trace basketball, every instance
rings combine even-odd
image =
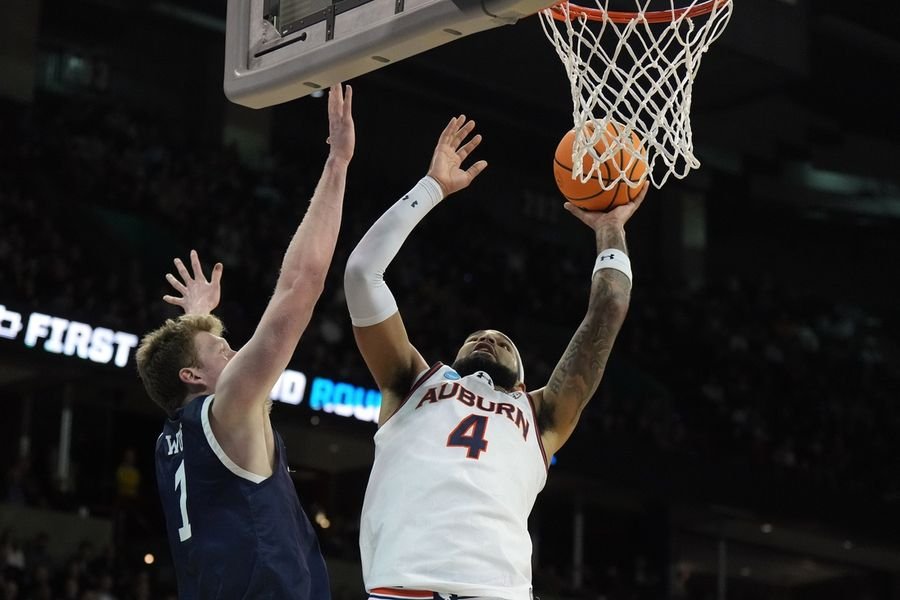
[[[556,149],[554,161],[554,176],[558,187],[564,197],[573,204],[583,209],[593,211],[607,211],[635,199],[646,185],[631,187],[624,181],[620,180],[610,190],[604,190],[597,173],[583,184],[578,178],[572,179],[573,161],[573,148],[576,132],[571,129],[562,139]],[[645,158],[636,159],[627,150],[623,149],[599,166],[599,174],[605,182],[615,180],[623,170],[628,170],[624,177],[633,182],[639,182],[645,179],[647,174],[647,164]],[[617,136],[621,126],[611,122],[607,126],[607,131],[594,147],[598,155],[602,154]],[[646,152],[640,139],[632,130],[631,137],[632,147],[636,149],[642,157],[646,157]],[[589,172],[593,159],[587,153],[583,160],[583,172]]]

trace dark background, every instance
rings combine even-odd
[[[815,598],[892,599],[900,597],[898,410],[896,266],[900,255],[896,68],[900,60],[896,12],[885,2],[743,0],[726,32],[705,57],[694,91],[693,131],[702,169],[651,194],[628,230],[636,281],[631,309],[601,388],[555,467],[534,511],[535,591],[541,598]],[[45,1],[1,8],[0,305],[24,313],[36,311],[139,334],[175,313],[160,301],[171,259],[197,247],[205,261],[225,262],[223,316],[235,347],[247,340],[272,289],[282,253],[303,212],[327,153],[325,99],[311,97],[257,112],[230,105],[221,92],[225,26],[222,2]],[[571,101],[564,72],[535,19],[479,34],[353,80],[358,143],[347,189],[343,228],[328,285],[291,366],[305,373],[372,387],[352,340],[340,285],[345,258],[370,223],[425,173],[436,136],[452,114],[474,117],[485,140],[477,154],[491,165],[472,187],[439,207],[418,228],[387,275],[415,344],[428,360],[450,360],[467,332],[486,326],[508,331],[523,353],[531,388],[544,382],[584,312],[595,251],[589,230],[563,212],[551,173],[551,154],[571,122]],[[2,520],[7,597],[157,598],[175,590],[153,476],[152,450],[163,416],[144,395],[133,370],[99,366],[25,347],[20,340],[0,340],[5,516],[28,507],[31,521]],[[278,403],[273,416],[289,447],[301,500],[319,530],[338,598],[362,598],[355,537],[375,426]],[[45,523],[43,528],[61,549],[47,556],[37,526],[49,513],[82,522],[85,514],[111,526],[88,547]],[[125,495],[115,475],[130,447],[142,476],[138,497]],[[59,477],[60,423],[67,410],[72,414],[71,471]]]

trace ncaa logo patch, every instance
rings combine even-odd
[[[443,376],[445,379],[450,380],[457,380],[461,378],[461,377],[456,371],[450,370],[451,371],[446,371]]]

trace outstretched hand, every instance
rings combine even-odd
[[[606,212],[594,211],[587,211],[580,208],[569,202],[564,203],[565,209],[591,228],[596,231],[603,226],[611,226],[624,227],[625,224],[639,208],[643,201],[649,189],[649,182],[645,182],[641,191],[635,199]]]
[[[184,310],[185,314],[209,314],[218,306],[220,299],[220,282],[223,269],[222,263],[216,263],[213,268],[210,279],[208,281],[203,272],[198,255],[195,250],[191,250],[190,256],[191,260],[192,276],[180,258],[175,258],[174,263],[181,280],[170,273],[166,273],[166,279],[169,283],[181,296],[164,295],[163,300],[168,303],[179,306]]]
[[[477,161],[467,169],[463,169],[461,165],[468,156],[481,142],[482,137],[479,133],[463,144],[464,140],[472,133],[475,127],[475,121],[467,121],[464,115],[452,118],[440,136],[433,155],[428,175],[437,181],[441,187],[445,197],[468,186],[487,166],[487,162],[483,160]]]
[[[330,86],[328,101],[329,135],[327,142],[331,147],[330,152],[331,156],[347,162],[351,160],[354,152],[355,144],[355,129],[352,114],[352,89],[350,85],[346,85],[343,91],[340,83]]]

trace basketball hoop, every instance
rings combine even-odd
[[[585,7],[563,2],[541,11],[540,18],[545,33],[557,51],[569,78],[574,110],[573,176],[584,182],[593,177],[600,179],[604,189],[611,189],[621,181],[632,187],[643,185],[644,181],[633,182],[627,175],[635,160],[647,161],[650,181],[659,189],[671,174],[680,179],[701,165],[694,155],[690,117],[692,87],[704,53],[723,32],[732,14],[733,0],[628,0],[637,8],[632,12],[609,10],[610,0],[595,0],[597,7]],[[631,160],[617,160],[624,168],[604,179],[600,168],[621,151],[630,154]],[[602,139],[610,124],[620,134],[611,143]],[[650,10],[651,2],[669,4],[666,10]],[[643,141],[644,148],[637,148],[632,141],[632,132]]]

